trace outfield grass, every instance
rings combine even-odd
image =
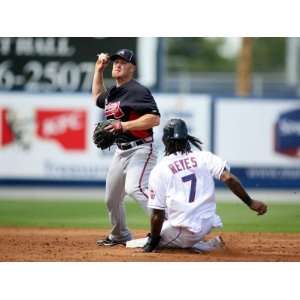
[[[63,200],[43,201],[21,200],[0,200],[0,226],[29,227],[69,227],[92,228],[110,228],[104,202],[75,201],[75,202]],[[300,232],[300,204],[295,203],[285,204],[273,203],[269,204],[269,212],[264,216],[258,216],[241,203],[218,203],[217,211],[224,223],[223,231],[260,232]],[[126,202],[127,218],[128,224],[130,228],[141,229],[149,229],[149,219],[138,205],[132,201]]]

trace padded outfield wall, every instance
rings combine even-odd
[[[0,185],[29,185],[64,186],[70,185],[79,186],[104,186],[107,172],[114,149],[102,151],[96,148],[92,141],[92,133],[96,123],[103,118],[102,111],[93,105],[90,94],[35,94],[13,93],[0,93]],[[196,135],[201,137],[208,147],[210,143],[210,131],[211,101],[210,97],[205,95],[187,96],[155,95],[162,117],[162,126],[167,118],[178,117],[184,118],[188,122],[190,130]],[[161,127],[155,129],[155,138],[160,158],[163,154],[163,148],[161,142],[162,131]]]
[[[97,121],[103,118],[102,112],[93,105],[90,94],[32,94],[31,93],[0,93],[0,184],[4,185],[89,186],[103,186],[113,151],[100,151],[92,144],[92,132]],[[162,128],[168,118],[181,117],[187,122],[190,132],[204,141],[204,149],[213,151],[228,161],[234,173],[238,175],[246,186],[258,188],[300,188],[300,100],[250,99],[213,99],[208,95],[155,94],[155,98],[161,111],[161,126],[155,129],[155,138],[160,158],[163,154],[163,147],[161,142]]]
[[[214,103],[214,112],[213,147],[215,152],[228,160],[234,173],[239,176],[244,184],[249,187],[258,188],[300,188],[300,100],[272,99],[223,99],[217,99]]]

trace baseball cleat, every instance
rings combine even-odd
[[[216,237],[210,240],[206,241],[201,241],[194,245],[192,248],[194,252],[203,254],[206,253],[217,250],[226,248],[225,247],[225,243],[222,237],[220,236],[216,236]]]
[[[225,248],[226,245],[222,237],[220,236],[216,236],[215,240],[216,240],[218,246],[217,247],[218,249],[222,249]]]
[[[98,240],[96,241],[96,245],[101,246],[107,246],[124,245],[125,247],[126,243],[125,241],[117,241],[113,240],[108,237],[106,237],[106,238],[102,240]]]

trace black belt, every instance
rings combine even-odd
[[[122,150],[128,150],[132,148],[146,143],[153,142],[153,138],[152,136],[150,137],[146,137],[148,138],[141,139],[127,143],[117,143],[117,147]]]

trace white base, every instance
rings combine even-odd
[[[142,248],[146,243],[148,239],[147,237],[145,238],[143,238],[131,240],[127,242],[126,243],[126,248]]]

